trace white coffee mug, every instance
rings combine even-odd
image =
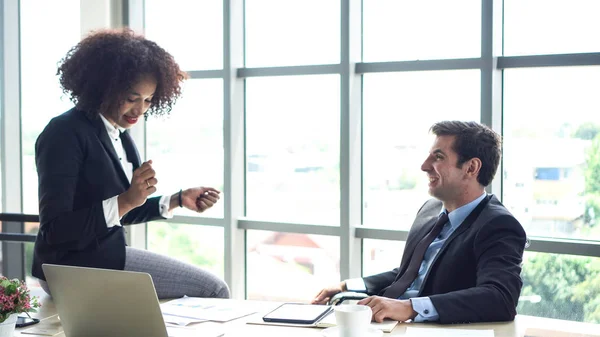
[[[352,304],[344,305],[343,304],[334,307],[336,322],[336,326],[339,328],[339,337],[359,337],[364,336],[370,325],[372,317],[372,311],[370,307],[365,305]]]

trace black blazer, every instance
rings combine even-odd
[[[522,259],[526,241],[525,231],[520,224],[500,202],[494,195],[488,195],[453,233],[447,240],[433,261],[424,279],[419,296],[429,296],[439,315],[439,323],[453,323],[508,321],[514,319],[523,281],[520,276]],[[363,278],[368,292],[372,295],[380,295],[399,277],[405,272],[416,245],[432,227],[440,212],[442,205],[440,201],[433,199],[425,203],[419,211],[408,235],[405,248],[400,266],[391,271]]]
[[[35,145],[35,154],[39,185],[39,199],[40,227],[35,243],[32,270],[33,276],[46,280],[40,265],[48,263],[122,270],[125,264],[125,249],[126,245],[123,227],[117,226],[108,229],[103,210],[102,201],[120,194],[128,189],[130,184],[123,170],[105,127],[99,116],[92,117],[76,109],[72,109],[52,119],[39,136]],[[148,198],[143,205],[128,212],[121,220],[122,225],[136,224],[162,218],[159,211],[159,197]],[[140,166],[139,154],[127,131],[120,135],[128,159],[133,165],[134,169]]]

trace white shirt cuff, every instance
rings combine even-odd
[[[165,218],[169,219],[173,217],[173,212],[169,211],[170,201],[171,196],[169,195],[164,195],[160,197],[159,206],[159,211],[161,216]]]
[[[349,279],[345,281],[347,290],[351,292],[367,293],[366,292],[366,287],[363,279],[361,278],[352,278],[354,279]]]
[[[421,322],[434,322],[439,320],[439,316],[437,311],[429,297],[416,297],[410,299],[412,304],[413,308],[418,314],[413,321],[418,323]]]
[[[107,226],[109,228],[116,226],[120,226],[120,220],[118,212],[118,195],[102,201],[103,212]]]

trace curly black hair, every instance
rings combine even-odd
[[[101,30],[93,32],[73,47],[59,63],[57,72],[63,92],[67,95],[77,108],[93,116],[98,114],[117,109],[125,99],[128,90],[144,75],[150,74],[156,78],[157,87],[146,115],[164,115],[170,112],[174,103],[181,94],[181,82],[188,77],[179,67],[172,56],[154,42],[126,28],[117,30]]]

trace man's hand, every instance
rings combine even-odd
[[[417,316],[417,312],[413,310],[412,305],[410,300],[399,300],[376,296],[371,296],[359,301],[358,304],[367,305],[372,309],[373,315],[373,320],[380,323],[386,318],[387,318],[401,322],[411,319]]]
[[[311,304],[327,304],[327,303],[330,299],[334,295],[346,290],[345,282],[343,280],[339,285],[333,286],[326,288],[322,289],[312,301]]]

